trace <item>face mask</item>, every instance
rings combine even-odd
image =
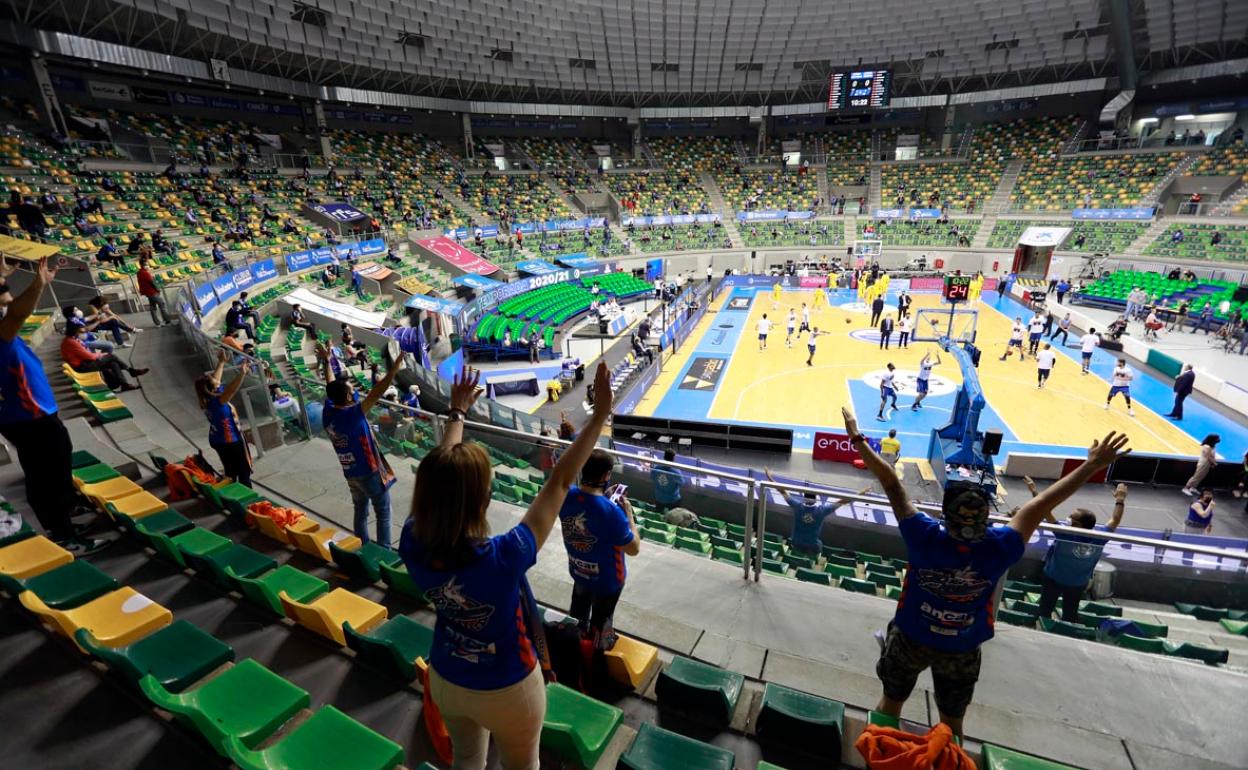
[[[84,317],[83,310],[75,308],[74,313],[74,317],[80,319]]]

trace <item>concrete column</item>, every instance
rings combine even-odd
[[[31,65],[32,73],[36,82],[39,98],[36,104],[39,115],[44,124],[52,131],[68,139],[69,131],[47,69],[47,61],[40,54],[34,54],[31,59]]]
[[[942,133],[942,143],[941,145],[942,153],[946,153],[951,148],[954,129],[954,118],[956,109],[954,105],[946,104],[944,108],[944,129]]]
[[[474,143],[471,122],[471,117],[470,113],[464,113],[461,115],[462,121],[462,128],[464,141],[465,157],[470,159],[474,157]]]
[[[313,111],[316,130],[320,144],[320,152],[324,158],[327,164],[333,161],[333,153],[332,144],[327,135],[327,124],[323,104],[319,99],[313,102]]]

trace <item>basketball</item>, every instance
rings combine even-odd
[[[847,324],[851,324],[852,323],[852,319],[847,317],[845,320],[846,325]]]

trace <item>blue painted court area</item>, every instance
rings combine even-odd
[[[671,419],[684,419],[703,420],[709,412],[729,361],[745,328],[756,288],[739,287],[734,289],[723,309],[714,317],[712,327],[696,341],[694,351],[671,387],[655,410],[655,416]]]

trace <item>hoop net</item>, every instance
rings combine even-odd
[[[860,239],[853,242],[853,252],[855,259],[861,259],[869,261],[877,259],[883,254],[883,244],[882,240],[874,239]]]
[[[915,314],[915,324],[911,339],[918,341],[938,341],[947,335],[952,342],[974,342],[976,333],[977,311],[969,309],[927,308],[918,308]]]

